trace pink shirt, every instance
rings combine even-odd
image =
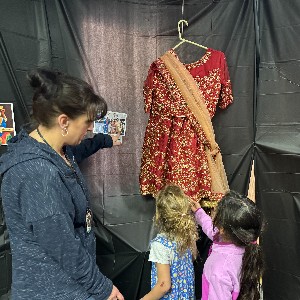
[[[214,230],[211,217],[206,214],[204,210],[201,208],[195,212],[196,222],[202,227],[203,232],[207,235],[209,239],[213,240],[212,249],[211,253],[205,263],[202,278],[202,300],[236,300],[239,294],[240,288],[240,273],[242,264],[242,260],[245,249],[243,247],[239,247],[233,244],[219,241],[214,239],[215,236],[218,231],[217,229]]]

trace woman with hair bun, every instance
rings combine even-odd
[[[87,132],[92,130],[93,122],[97,115],[105,116],[107,109],[106,102],[94,92],[91,86],[82,80],[57,72],[42,69],[31,72],[27,77],[34,90],[32,109],[33,121],[28,132],[24,129],[12,139],[7,152],[0,158],[0,171],[3,177],[1,192],[6,221],[10,237],[13,263],[12,276],[12,299],[83,300],[125,299],[109,279],[102,274],[96,265],[95,238],[92,226],[92,217],[84,179],[76,163],[102,147],[111,147],[115,141],[110,137],[97,136],[93,142],[92,150],[87,150],[83,153],[86,145],[80,144]]]

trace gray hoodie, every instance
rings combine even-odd
[[[3,177],[1,192],[6,222],[10,238],[13,261],[12,277],[12,300],[31,300],[38,299],[85,300],[91,296],[97,300],[107,300],[112,290],[112,282],[101,273],[96,265],[95,238],[93,230],[88,234],[85,227],[85,216],[88,205],[88,199],[83,177],[73,156],[71,147],[66,147],[65,151],[72,160],[72,164],[76,171],[76,174],[52,148],[33,139],[23,130],[9,143],[7,152],[0,159],[0,172]]]

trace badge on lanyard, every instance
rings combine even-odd
[[[90,208],[87,208],[86,213],[86,229],[87,233],[91,233],[90,232],[92,228],[92,218],[93,220],[92,212]]]

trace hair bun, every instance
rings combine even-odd
[[[38,70],[31,71],[27,76],[28,79],[30,83],[31,87],[33,87],[35,91],[43,95],[45,99],[51,99],[49,98],[54,97],[57,95],[58,87],[58,78],[57,78],[60,74],[59,72],[55,72],[44,69],[36,69]]]

